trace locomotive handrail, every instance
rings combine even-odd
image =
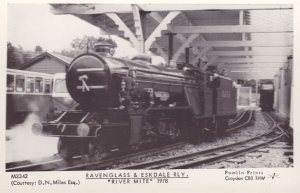
[[[179,82],[182,84],[169,83],[165,83],[161,82],[151,81],[137,80],[136,82],[148,83],[155,84],[174,86],[181,86],[195,88],[199,88],[197,84],[190,83],[188,84],[184,82]]]
[[[161,72],[150,71],[149,69],[147,70],[140,69],[136,68],[124,67],[122,67],[122,69],[131,70],[139,71],[141,72],[145,72],[153,74],[165,75],[174,77],[179,78],[187,79],[196,80],[196,79],[192,77],[188,77],[176,75],[167,73]]]

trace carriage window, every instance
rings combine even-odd
[[[24,92],[25,82],[25,76],[23,75],[16,75],[16,92]]]
[[[26,92],[29,93],[33,93],[34,91],[34,78],[32,77],[27,77],[26,84]]]
[[[45,88],[44,93],[47,94],[51,93],[51,92],[52,88],[51,90],[52,85],[51,80],[47,79],[45,79]]]
[[[14,79],[14,75],[9,75],[8,73],[7,78],[7,92],[13,92],[14,90],[14,83],[15,83]]]
[[[65,93],[69,92],[67,90],[66,83],[65,79],[57,79],[56,81],[55,79],[54,91],[57,93]]]
[[[38,93],[42,93],[43,91],[43,79],[40,77],[36,77],[35,80],[35,92]]]

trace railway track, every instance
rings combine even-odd
[[[293,139],[293,128],[290,127],[289,120],[288,118],[280,117],[273,112],[272,112],[268,114],[273,118],[274,119],[280,120],[279,121],[279,123],[278,123],[282,130],[284,130],[284,132],[288,135],[286,135],[290,141],[291,143]]]
[[[181,142],[174,144],[152,149],[115,157],[111,157],[104,159],[100,161],[92,161],[85,158],[81,156],[73,157],[73,160],[68,162],[62,159],[47,160],[37,163],[33,163],[29,161],[23,161],[7,163],[6,166],[6,172],[21,171],[49,171],[56,170],[60,171],[79,170],[103,169],[110,166],[117,161],[122,162],[126,162],[133,161],[134,157],[152,155],[169,151],[178,148],[185,143]],[[46,158],[49,159],[51,158]]]
[[[27,161],[29,160],[24,161],[12,162],[6,164],[6,172],[23,171],[51,171],[61,167],[67,167],[74,164],[82,162],[81,161],[81,156],[78,156],[73,158],[72,162],[68,162],[60,158],[47,157],[42,161],[34,162],[36,161]]]
[[[127,166],[120,167],[114,169],[182,169],[191,168],[205,164],[212,163],[218,161],[218,162],[253,151],[260,148],[265,147],[277,141],[281,138],[286,134],[270,115],[269,117],[273,122],[273,123],[269,130],[262,134],[255,137],[234,143],[227,145],[205,150],[192,153],[175,156],[156,160]]]
[[[233,132],[231,131],[236,130],[245,126],[251,122],[254,112],[254,110],[247,110],[243,112],[239,118],[238,116],[238,119],[231,123],[229,125],[230,128],[225,131],[225,132],[229,133],[227,132]]]
[[[184,142],[173,144],[162,147],[152,149],[125,155],[114,155],[110,158],[105,159],[100,161],[92,161],[80,156],[72,158],[74,159],[68,162],[62,159],[50,157],[46,158],[40,160],[43,160],[39,162],[33,161],[28,161],[28,160],[16,162],[8,163],[6,165],[6,171],[12,172],[15,171],[48,171],[57,170],[61,171],[78,170],[86,170],[103,169],[112,168],[119,163],[125,163],[134,162],[137,157],[155,156],[155,154],[163,154],[166,152],[174,150],[185,144]],[[244,126],[250,122],[253,111],[246,111],[241,115],[230,125],[234,125],[234,127],[229,130],[231,131]]]
[[[239,115],[235,118],[237,119],[235,119],[231,122],[229,122],[229,126],[231,126],[235,124],[240,121],[247,112],[249,110],[243,110],[241,114],[240,112]]]

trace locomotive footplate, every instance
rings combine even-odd
[[[72,124],[66,123],[68,124],[60,123],[44,123],[46,124],[35,123],[32,128],[33,132],[34,133],[38,135],[43,135],[55,137],[97,137],[97,133],[98,133],[102,126],[100,124],[98,125],[90,125],[83,123],[76,124]]]
[[[108,128],[127,127],[130,125],[127,123],[120,123],[98,124],[92,124],[80,123],[76,124],[72,123],[73,124],[67,123],[46,123],[42,124],[40,123],[36,123],[32,126],[32,130],[34,134],[53,137],[80,137],[91,138],[95,138],[100,136],[100,131],[103,129]]]
[[[130,125],[127,123],[100,123],[92,119],[95,114],[90,112],[74,111],[66,112],[62,113],[60,117],[54,121],[50,121],[46,123],[37,123],[33,124],[32,129],[33,133],[39,135],[55,137],[78,137],[91,138],[95,138],[101,136],[100,131],[104,130],[107,128],[114,128],[127,127]],[[73,120],[77,120],[76,122]]]

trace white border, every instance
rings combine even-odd
[[[0,124],[2,129],[0,135],[0,158],[1,162],[0,171],[0,192],[52,192],[56,191],[65,192],[128,192],[173,192],[237,192],[300,192],[299,179],[300,179],[299,164],[299,132],[298,130],[299,122],[295,117],[294,129],[294,168],[284,168],[254,169],[268,173],[273,173],[275,172],[280,174],[280,178],[273,181],[269,180],[260,182],[256,181],[229,182],[224,180],[224,170],[220,169],[214,169],[188,170],[189,180],[172,180],[169,184],[163,185],[164,184],[143,185],[139,184],[135,185],[111,185],[105,182],[97,180],[93,181],[89,181],[85,180],[85,172],[35,172],[29,173],[29,180],[50,179],[62,179],[66,180],[71,179],[78,179],[82,182],[80,186],[50,186],[30,187],[28,186],[12,187],[10,183],[11,182],[10,173],[5,173],[5,114],[6,110],[5,95],[6,51],[7,29],[7,3],[75,3],[83,3],[82,1],[63,1],[33,0],[29,1],[21,0],[0,0],[0,21],[1,25],[0,40],[0,69],[2,76],[0,76],[0,88],[2,92],[0,92],[0,104],[1,108],[0,113]],[[179,3],[214,4],[275,4],[279,3],[286,4],[294,4],[294,10],[294,64],[294,117],[300,116],[299,108],[299,101],[300,95],[299,80],[297,76],[299,72],[298,58],[299,54],[299,32],[300,4],[295,0],[290,0],[286,1],[280,0],[257,0],[247,1],[243,0],[235,1],[216,0],[210,1],[206,0],[202,1],[193,0],[183,1],[152,0],[151,3]],[[86,3],[149,3],[149,1],[134,1],[130,0],[124,1],[110,0],[103,1],[87,0],[83,2]],[[247,171],[247,169],[238,169],[241,171]]]

